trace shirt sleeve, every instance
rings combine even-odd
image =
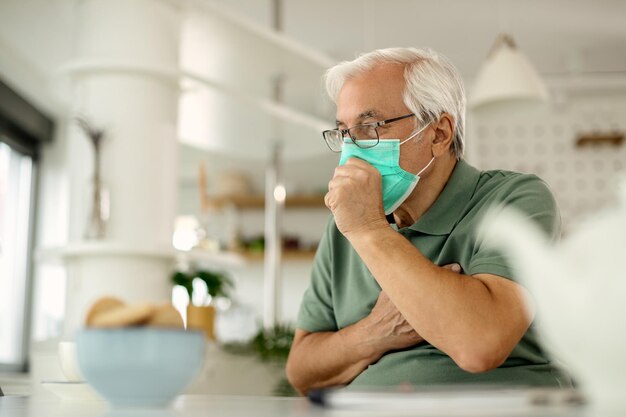
[[[515,208],[525,215],[527,219],[535,223],[546,235],[549,240],[554,241],[559,239],[561,231],[561,220],[556,200],[545,182],[535,175],[521,175],[507,188],[511,191],[500,201],[502,205]],[[481,242],[478,242],[466,273],[472,275],[483,273],[493,274],[514,280],[517,275],[516,271],[512,268],[504,255],[498,251],[484,246]]]
[[[310,283],[303,296],[298,315],[296,327],[309,332],[336,331],[338,328],[335,317],[332,296],[332,240],[333,233],[336,229],[334,221],[331,217],[316,253],[312,270]]]

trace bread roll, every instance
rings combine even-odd
[[[89,327],[93,325],[93,321],[95,317],[110,310],[124,306],[124,302],[118,298],[107,296],[98,299],[91,307],[88,311],[86,317],[85,325]]]
[[[168,303],[157,307],[154,311],[152,315],[149,319],[146,324],[148,326],[158,327],[173,328],[178,328],[183,329],[184,325],[183,320],[180,314],[173,305]]]
[[[91,327],[107,328],[133,326],[145,324],[151,317],[155,310],[154,306],[150,303],[137,303],[139,304],[125,305],[111,309],[95,316],[91,323]]]

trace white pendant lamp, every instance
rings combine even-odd
[[[511,36],[506,34],[500,34],[496,40],[491,50],[481,68],[477,77],[472,94],[470,96],[469,103],[472,108],[477,108],[487,104],[495,104],[508,101],[527,100],[534,100],[545,101],[548,97],[547,89],[535,69],[529,61],[516,46]]]

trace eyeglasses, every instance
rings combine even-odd
[[[323,137],[330,150],[334,152],[341,152],[342,146],[344,142],[344,138],[349,137],[355,145],[361,148],[371,148],[377,145],[380,141],[378,127],[414,116],[416,114],[407,114],[407,115],[376,122],[357,125],[347,129],[338,129],[326,130],[322,132]]]

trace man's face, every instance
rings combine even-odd
[[[337,118],[338,128],[345,129],[359,124],[368,123],[384,120],[412,113],[404,104],[402,95],[405,85],[403,74],[405,65],[395,64],[384,64],[346,81],[343,86],[337,99]],[[400,159],[400,166],[405,170],[412,173],[416,173],[424,167],[432,157],[430,150],[430,143],[433,133],[429,126],[421,133],[401,146]],[[398,139],[403,140],[411,135],[418,126],[415,118],[407,118],[378,128],[380,139]],[[424,135],[424,140],[418,140]]]

